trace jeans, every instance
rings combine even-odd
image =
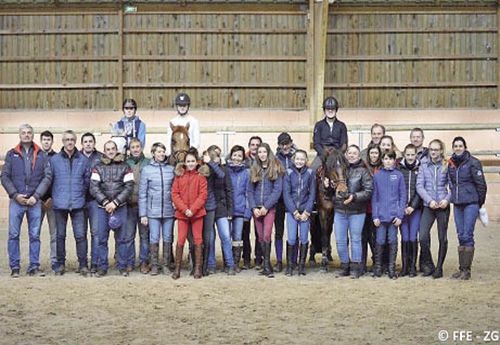
[[[106,272],[109,266],[108,259],[108,244],[110,229],[108,225],[108,221],[111,214],[109,214],[102,208],[98,208],[98,224],[99,244],[98,248],[99,252],[98,267]],[[123,206],[118,208],[114,211],[114,215],[120,219],[122,223],[121,227],[114,230],[117,249],[117,261],[118,263],[117,268],[121,270],[125,268],[127,264],[126,259],[127,251],[125,237],[127,221],[127,206]]]
[[[269,212],[263,217],[258,217],[258,218],[254,216],[254,221],[256,230],[258,235],[258,240],[260,244],[264,242],[271,243],[271,237],[276,210],[277,209],[273,208],[267,211]]]
[[[56,218],[57,230],[57,262],[59,266],[64,266],[66,259],[66,247],[65,245],[68,216],[71,218],[73,232],[76,244],[76,250],[79,263],[79,268],[87,267],[88,258],[87,258],[88,246],[85,223],[84,208],[76,210],[54,210]]]
[[[160,237],[162,237],[164,242],[172,243],[173,239],[173,235],[174,217],[168,218],[148,218],[149,228],[149,244],[160,244]]]
[[[221,244],[224,257],[226,264],[229,267],[234,266],[234,262],[232,252],[232,244],[230,230],[229,221],[227,217],[222,217],[215,220],[217,231],[221,240]],[[210,240],[210,254],[208,260],[208,267],[216,267],[215,250],[215,231],[213,231]]]
[[[407,241],[415,242],[417,241],[417,237],[420,225],[420,222],[422,214],[422,210],[416,208],[410,216],[406,215],[403,217],[400,229],[403,243]]]
[[[232,220],[230,220],[230,225],[232,240],[235,242],[239,242],[243,240],[243,233],[244,217],[237,216],[233,216]]]
[[[90,225],[91,247],[91,265],[97,266],[98,262],[99,253],[98,252],[99,241],[98,230],[98,205],[95,199],[87,202],[85,209],[85,226]]]
[[[334,230],[339,258],[341,263],[350,263],[349,254],[349,244],[351,248],[351,256],[352,262],[360,263],[362,258],[362,254],[361,237],[366,213],[349,215],[335,211],[334,220]]]
[[[308,244],[309,239],[309,235],[310,219],[304,222],[302,221],[298,221],[294,218],[292,213],[286,212],[287,236],[287,243],[293,246],[297,244],[297,229],[299,234],[300,240],[300,244]]]
[[[479,212],[479,204],[469,204],[467,205],[454,205],[454,217],[459,243],[459,245],[467,247],[474,248],[474,233],[475,225]]]
[[[215,224],[215,209],[210,211],[206,211],[206,214],[203,218],[203,227],[202,236],[204,247],[204,264],[206,261],[207,267],[216,268],[216,263],[215,258],[211,260],[211,252],[214,252],[215,245],[212,246],[212,239],[214,238]]]
[[[41,211],[41,203],[39,202],[32,206],[25,206],[18,204],[15,200],[11,199],[9,202],[9,232],[8,245],[9,263],[11,270],[20,269],[20,232],[23,219],[25,214],[27,214],[29,239],[29,262],[28,271],[39,267],[40,241]]]
[[[141,265],[144,262],[148,263],[149,249],[149,227],[142,225],[138,216],[138,206],[128,206],[127,217],[127,223],[125,239],[127,248],[127,266],[133,267],[135,263],[136,258],[135,239],[138,227],[139,231],[140,243],[139,250],[139,260]]]
[[[57,228],[55,214],[54,209],[50,208],[45,211],[42,206],[42,211],[41,220],[42,224],[45,216],[46,216],[48,222],[50,238],[50,260],[52,268],[56,267],[57,263]]]
[[[376,243],[378,246],[382,246],[386,244],[387,243],[390,245],[397,245],[397,228],[393,223],[389,222],[382,222],[378,228],[376,230]]]

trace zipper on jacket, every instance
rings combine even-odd
[[[161,214],[161,218],[164,218],[163,214],[164,208],[164,184],[163,173],[161,164],[159,164],[161,180]]]

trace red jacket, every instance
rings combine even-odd
[[[176,167],[176,176],[173,183],[171,195],[172,201],[176,207],[175,216],[178,219],[189,219],[185,214],[186,209],[190,209],[193,213],[193,218],[198,218],[204,216],[206,212],[204,205],[207,198],[207,179],[196,170],[188,171],[183,167]]]

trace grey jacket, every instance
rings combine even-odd
[[[431,201],[439,202],[446,199],[449,203],[451,196],[448,186],[449,184],[446,164],[444,168],[441,160],[435,164],[430,160],[422,163],[419,169],[416,185],[417,192],[423,200],[424,206],[428,206]]]
[[[174,217],[175,212],[171,198],[171,190],[174,178],[174,167],[167,164],[167,161],[161,162],[157,162],[153,159],[151,159],[149,164],[142,169],[139,185],[138,199],[139,213],[139,217],[160,218],[165,218]]]

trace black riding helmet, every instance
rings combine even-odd
[[[333,109],[338,110],[339,107],[338,102],[334,97],[326,97],[323,103],[323,109]]]
[[[175,105],[182,105],[180,106],[188,105],[189,107],[190,103],[190,96],[185,93],[179,93],[176,98],[175,101]]]

